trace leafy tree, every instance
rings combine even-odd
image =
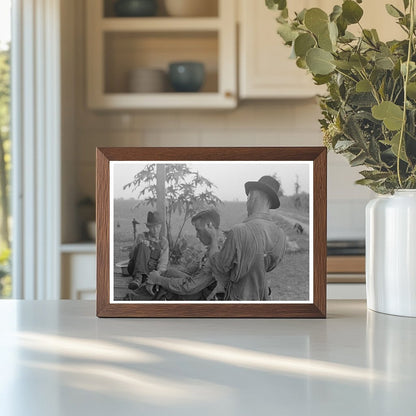
[[[2,243],[8,246],[10,245],[8,224],[9,212],[8,179],[10,170],[10,135],[9,130],[10,122],[10,49],[8,44],[7,49],[0,49],[0,199],[2,214],[1,229]]]
[[[10,150],[10,54],[10,45],[6,45],[5,49],[4,45],[0,45],[0,201],[1,213],[0,230],[1,234],[0,255],[0,297],[10,297],[11,293],[10,262],[10,244],[8,223],[9,217],[9,187],[8,187],[11,163]]]
[[[185,164],[165,164],[166,179],[165,183],[166,201],[166,222],[167,236],[171,253],[176,253],[185,223],[200,210],[210,207],[215,207],[222,201],[214,194],[213,190],[216,186],[206,178],[202,176],[196,171],[192,170]],[[132,191],[139,191],[138,196],[139,201],[143,198],[145,205],[156,206],[157,194],[156,164],[149,164],[142,170],[135,175],[133,180],[125,185],[122,189],[132,188]],[[178,213],[181,218],[181,222],[178,234],[174,240],[172,233],[172,217],[174,213]]]

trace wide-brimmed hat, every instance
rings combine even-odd
[[[152,212],[150,210],[147,215],[147,220],[146,225],[149,226],[155,225],[162,224],[162,219],[160,213],[156,211]]]
[[[280,201],[278,196],[278,192],[280,188],[280,184],[277,180],[270,176],[267,175],[260,178],[258,182],[250,181],[245,183],[245,191],[248,196],[250,191],[255,189],[260,190],[267,194],[271,203],[270,209],[277,209],[280,205]]]

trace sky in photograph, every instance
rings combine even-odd
[[[10,0],[0,0],[0,48],[5,44],[10,41],[10,32],[11,16],[10,14],[11,2]]]
[[[192,164],[188,162],[187,165],[193,170],[197,170],[199,174],[207,178],[218,187],[213,191],[222,201],[246,201],[246,195],[244,189],[244,183],[248,181],[257,181],[262,176],[275,174],[280,181],[285,195],[291,195],[295,193],[295,184],[297,175],[300,186],[300,192],[304,192],[309,193],[309,162],[295,163],[291,162],[287,163],[277,162],[232,163],[228,162],[224,163],[200,163]],[[132,192],[131,188],[123,191],[123,186],[133,180],[134,175],[143,169],[147,163],[131,162],[114,162],[114,197],[127,199],[132,198],[136,198],[138,192]]]

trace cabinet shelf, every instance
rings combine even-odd
[[[87,12],[87,102],[89,108],[99,110],[142,109],[205,109],[228,109],[237,107],[236,10],[235,2],[227,0],[218,0],[218,16],[210,17],[169,17],[165,16],[134,18],[114,17],[104,11],[104,0],[90,0],[86,2]],[[132,71],[143,68],[155,69],[167,72],[170,63],[180,61],[195,61],[203,63],[205,68],[205,81],[199,93],[174,93],[169,85],[160,92],[148,94],[132,92],[129,81]]]
[[[183,18],[161,17],[156,17],[154,18],[105,18],[101,20],[101,30],[108,32],[114,31],[119,32],[127,31],[144,32],[156,32],[179,31],[191,31],[195,32],[202,31],[216,31],[220,29],[221,25],[221,19],[213,17],[201,18]]]
[[[235,108],[235,97],[231,95],[221,95],[217,93],[165,93],[145,94],[122,93],[118,94],[103,94],[96,102],[94,108],[105,110],[106,109],[159,109],[163,108],[180,109],[198,109],[209,108],[213,109],[220,108]]]

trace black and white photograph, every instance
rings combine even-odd
[[[313,303],[313,180],[313,161],[223,161],[219,162],[189,161],[110,161],[110,303],[177,302],[228,302]]]

